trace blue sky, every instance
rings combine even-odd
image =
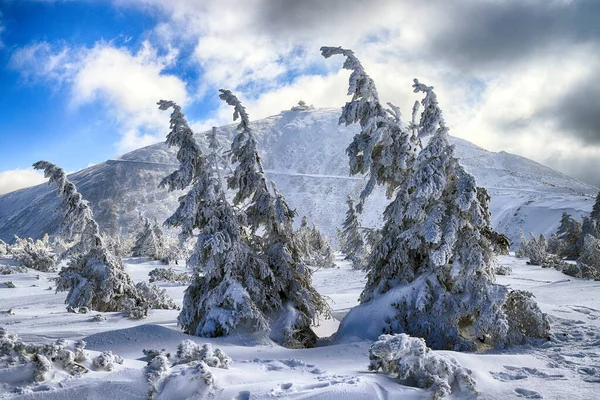
[[[593,184],[600,185],[596,172],[600,148],[600,2],[554,0],[542,3],[531,0],[456,0],[450,8],[445,1],[345,0],[270,1],[266,0],[79,0],[0,0],[0,193],[43,181],[30,167],[33,162],[46,158],[71,172],[163,139],[168,130],[168,118],[156,109],[155,102],[163,97],[179,101],[196,131],[230,122],[230,111],[218,100],[217,89],[230,88],[243,100],[252,118],[262,118],[293,106],[301,99],[316,106],[339,107],[346,101],[347,71],[341,70],[340,60],[322,60],[318,50],[321,45],[341,45],[352,48],[375,80],[382,98],[409,110],[415,98],[409,87],[414,77],[435,86],[452,133],[493,151],[503,150],[523,155]]]

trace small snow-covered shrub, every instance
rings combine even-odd
[[[0,239],[0,257],[5,256],[8,252],[8,246],[5,242]]]
[[[7,275],[15,273],[24,273],[29,272],[27,268],[23,266],[0,266],[0,274],[3,275]]]
[[[537,304],[533,299],[534,295],[530,292],[518,290],[514,290],[508,294],[507,299],[502,308],[506,315],[509,326],[508,342],[512,344],[521,344],[526,342],[528,338],[548,338],[550,335],[550,326],[548,318],[539,308]]]
[[[105,351],[93,359],[93,366],[97,369],[108,371],[112,371],[115,367],[115,364],[123,364],[123,359],[117,355],[113,355],[111,351]]]
[[[543,268],[552,268],[561,271],[563,271],[571,265],[572,264],[566,263],[568,262],[563,261],[561,257],[554,254],[547,254],[547,256],[542,265]]]
[[[494,273],[497,275],[508,275],[512,274],[512,269],[510,266],[499,264],[497,264],[494,268]]]
[[[122,302],[121,307],[123,314],[128,317],[134,319],[142,319],[147,317],[149,308],[146,303],[138,304],[132,299],[128,298]]]
[[[528,240],[521,231],[521,244],[520,249],[516,252],[516,256],[522,258],[529,258],[529,264],[534,265],[543,265],[544,261],[547,256],[547,242],[545,236],[541,235],[537,238],[532,234],[530,232],[530,237]]]
[[[85,342],[81,341],[72,342],[61,338],[52,344],[40,344],[26,343],[22,342],[16,334],[10,333],[0,326],[0,367],[5,367],[30,364],[33,365],[33,374],[31,378],[32,382],[40,382],[48,380],[51,376],[51,372],[57,367],[71,375],[76,376],[89,372],[87,368],[79,363],[86,360],[87,356],[84,350],[85,346]]]
[[[190,340],[185,340],[180,343],[174,361],[166,350],[144,349],[144,353],[148,359],[148,364],[145,370],[147,379],[150,387],[148,395],[149,399],[160,399],[162,393],[169,393],[171,397],[164,398],[172,398],[175,390],[179,398],[188,398],[199,395],[203,395],[211,391],[214,386],[214,377],[211,371],[211,367],[228,369],[233,361],[220,349],[213,350],[210,344],[199,345]],[[181,393],[182,386],[187,393]]]
[[[434,400],[448,395],[454,390],[461,392],[475,392],[475,382],[472,376],[472,371],[460,365],[458,361],[452,357],[436,353],[426,346],[425,341],[421,338],[414,338],[404,334],[396,334],[394,335],[381,335],[377,341],[371,345],[369,352],[370,363],[369,370],[374,371],[381,370],[386,373],[397,374],[397,379],[400,383],[407,384],[415,383],[419,388],[431,388]]]
[[[92,319],[93,322],[99,322],[106,321],[107,318],[101,314],[97,314],[93,316]]]
[[[179,273],[175,272],[172,268],[157,268],[150,271],[148,275],[149,277],[149,282],[163,281],[164,282],[170,282],[189,283],[191,280],[190,276],[186,273]]]
[[[231,358],[226,355],[221,349],[217,348],[213,351],[212,346],[208,343],[200,345],[190,340],[184,340],[178,345],[177,354],[178,361],[177,364],[188,363],[194,361],[203,361],[209,366],[219,368],[228,369],[232,362]]]
[[[57,255],[51,253],[46,241],[39,240],[34,242],[32,238],[22,239],[17,237],[14,245],[9,248],[10,252],[17,261],[23,266],[43,272],[51,272],[55,271]]]
[[[16,288],[16,287],[12,281],[7,281],[5,282],[4,283],[4,287],[7,288]]]

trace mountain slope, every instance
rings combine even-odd
[[[347,195],[357,197],[364,184],[363,177],[349,177],[345,149],[357,131],[357,126],[338,126],[339,109],[319,109],[286,112],[252,123],[260,142],[260,149],[267,174],[301,216],[305,215],[335,242],[335,228],[340,226],[345,214],[345,199]],[[503,152],[495,153],[487,151],[464,140],[453,138],[457,154],[468,171],[475,176],[479,185],[487,188],[491,196],[492,221],[497,229],[517,242],[520,230],[547,234],[555,230],[562,212],[567,211],[577,217],[590,211],[598,189],[522,157]],[[160,180],[177,167],[174,151],[159,143],[129,153],[70,175],[83,195],[90,203],[101,228],[110,232],[126,232],[138,227],[140,214],[162,221],[176,208],[179,193],[169,193],[158,187]],[[47,232],[53,234],[60,228],[59,215],[54,211],[59,202],[54,189],[44,184],[0,196],[0,238],[9,242],[15,234],[21,237],[38,237]],[[376,190],[368,201],[361,222],[366,226],[379,226],[381,213],[388,201],[381,190]],[[235,125],[218,128],[223,144],[227,147]],[[198,135],[197,140],[204,142],[204,135]],[[61,160],[49,160],[60,164]]]

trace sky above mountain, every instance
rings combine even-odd
[[[169,130],[168,115],[157,110],[156,101],[167,98],[179,102],[197,131],[232,121],[230,108],[218,100],[218,88],[229,88],[241,98],[254,120],[288,109],[301,100],[319,107],[341,107],[346,100],[348,71],[342,69],[342,58],[322,59],[319,49],[322,45],[352,48],[376,83],[382,99],[400,106],[407,117],[416,98],[411,89],[413,77],[435,87],[452,134],[490,150],[517,153],[600,187],[597,165],[600,158],[600,2],[591,0],[510,1],[490,0],[423,1],[411,0],[306,0],[302,1],[234,0],[169,0],[58,1],[0,0],[0,193],[43,181],[29,165],[44,158],[73,171],[163,139]]]

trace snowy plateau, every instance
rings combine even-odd
[[[35,343],[46,344],[33,363],[21,363],[7,357],[0,360],[0,398],[37,399],[181,399],[196,398],[241,400],[279,398],[312,399],[418,399],[435,397],[434,390],[418,388],[409,380],[399,383],[392,375],[369,371],[369,350],[373,342],[348,335],[335,337],[341,320],[356,306],[366,281],[365,272],[354,269],[338,252],[334,268],[311,267],[313,284],[332,309],[332,318],[313,322],[319,339],[314,349],[286,349],[267,339],[238,334],[222,338],[206,338],[185,335],[177,324],[178,310],[151,310],[145,319],[131,319],[118,312],[66,312],[65,293],[54,293],[57,273],[18,269],[13,258],[0,258],[0,267],[14,269],[13,273],[0,276],[0,351],[10,354],[12,346]],[[478,353],[447,351],[432,352],[472,371],[477,393],[454,390],[448,398],[515,399],[596,399],[600,385],[600,282],[570,277],[556,270],[527,264],[525,260],[509,255],[498,257],[498,264],[513,268],[511,275],[497,276],[497,282],[513,290],[530,290],[541,310],[549,315],[552,336],[530,344]],[[358,128],[338,125],[339,109],[291,110],[253,123],[267,175],[299,213],[317,226],[335,245],[336,231],[344,219],[346,196],[357,197],[365,182],[362,177],[349,177],[345,150]],[[492,224],[518,247],[519,231],[549,234],[555,230],[564,211],[577,217],[589,213],[599,190],[527,159],[503,152],[492,153],[460,139],[452,138],[459,159],[491,196]],[[102,231],[129,234],[139,225],[140,215],[162,221],[175,210],[180,193],[158,188],[159,180],[178,167],[174,151],[159,143],[82,170],[69,176],[91,206]],[[58,197],[52,187],[41,185],[0,196],[0,238],[10,243],[15,235],[36,238],[59,230]],[[163,265],[147,258],[129,257],[123,260],[125,269],[135,283],[148,281],[148,272]],[[378,190],[368,200],[362,220],[364,226],[381,227],[381,212],[389,200]],[[181,306],[187,284],[179,282],[157,282],[176,303]],[[225,147],[234,133],[235,124],[217,129]],[[208,353],[206,361],[184,363],[187,352]],[[172,267],[176,273],[192,273],[181,261]],[[87,371],[80,374],[66,373],[74,368]],[[198,142],[205,143],[204,135],[197,135]],[[40,354],[56,352],[51,358]]]

